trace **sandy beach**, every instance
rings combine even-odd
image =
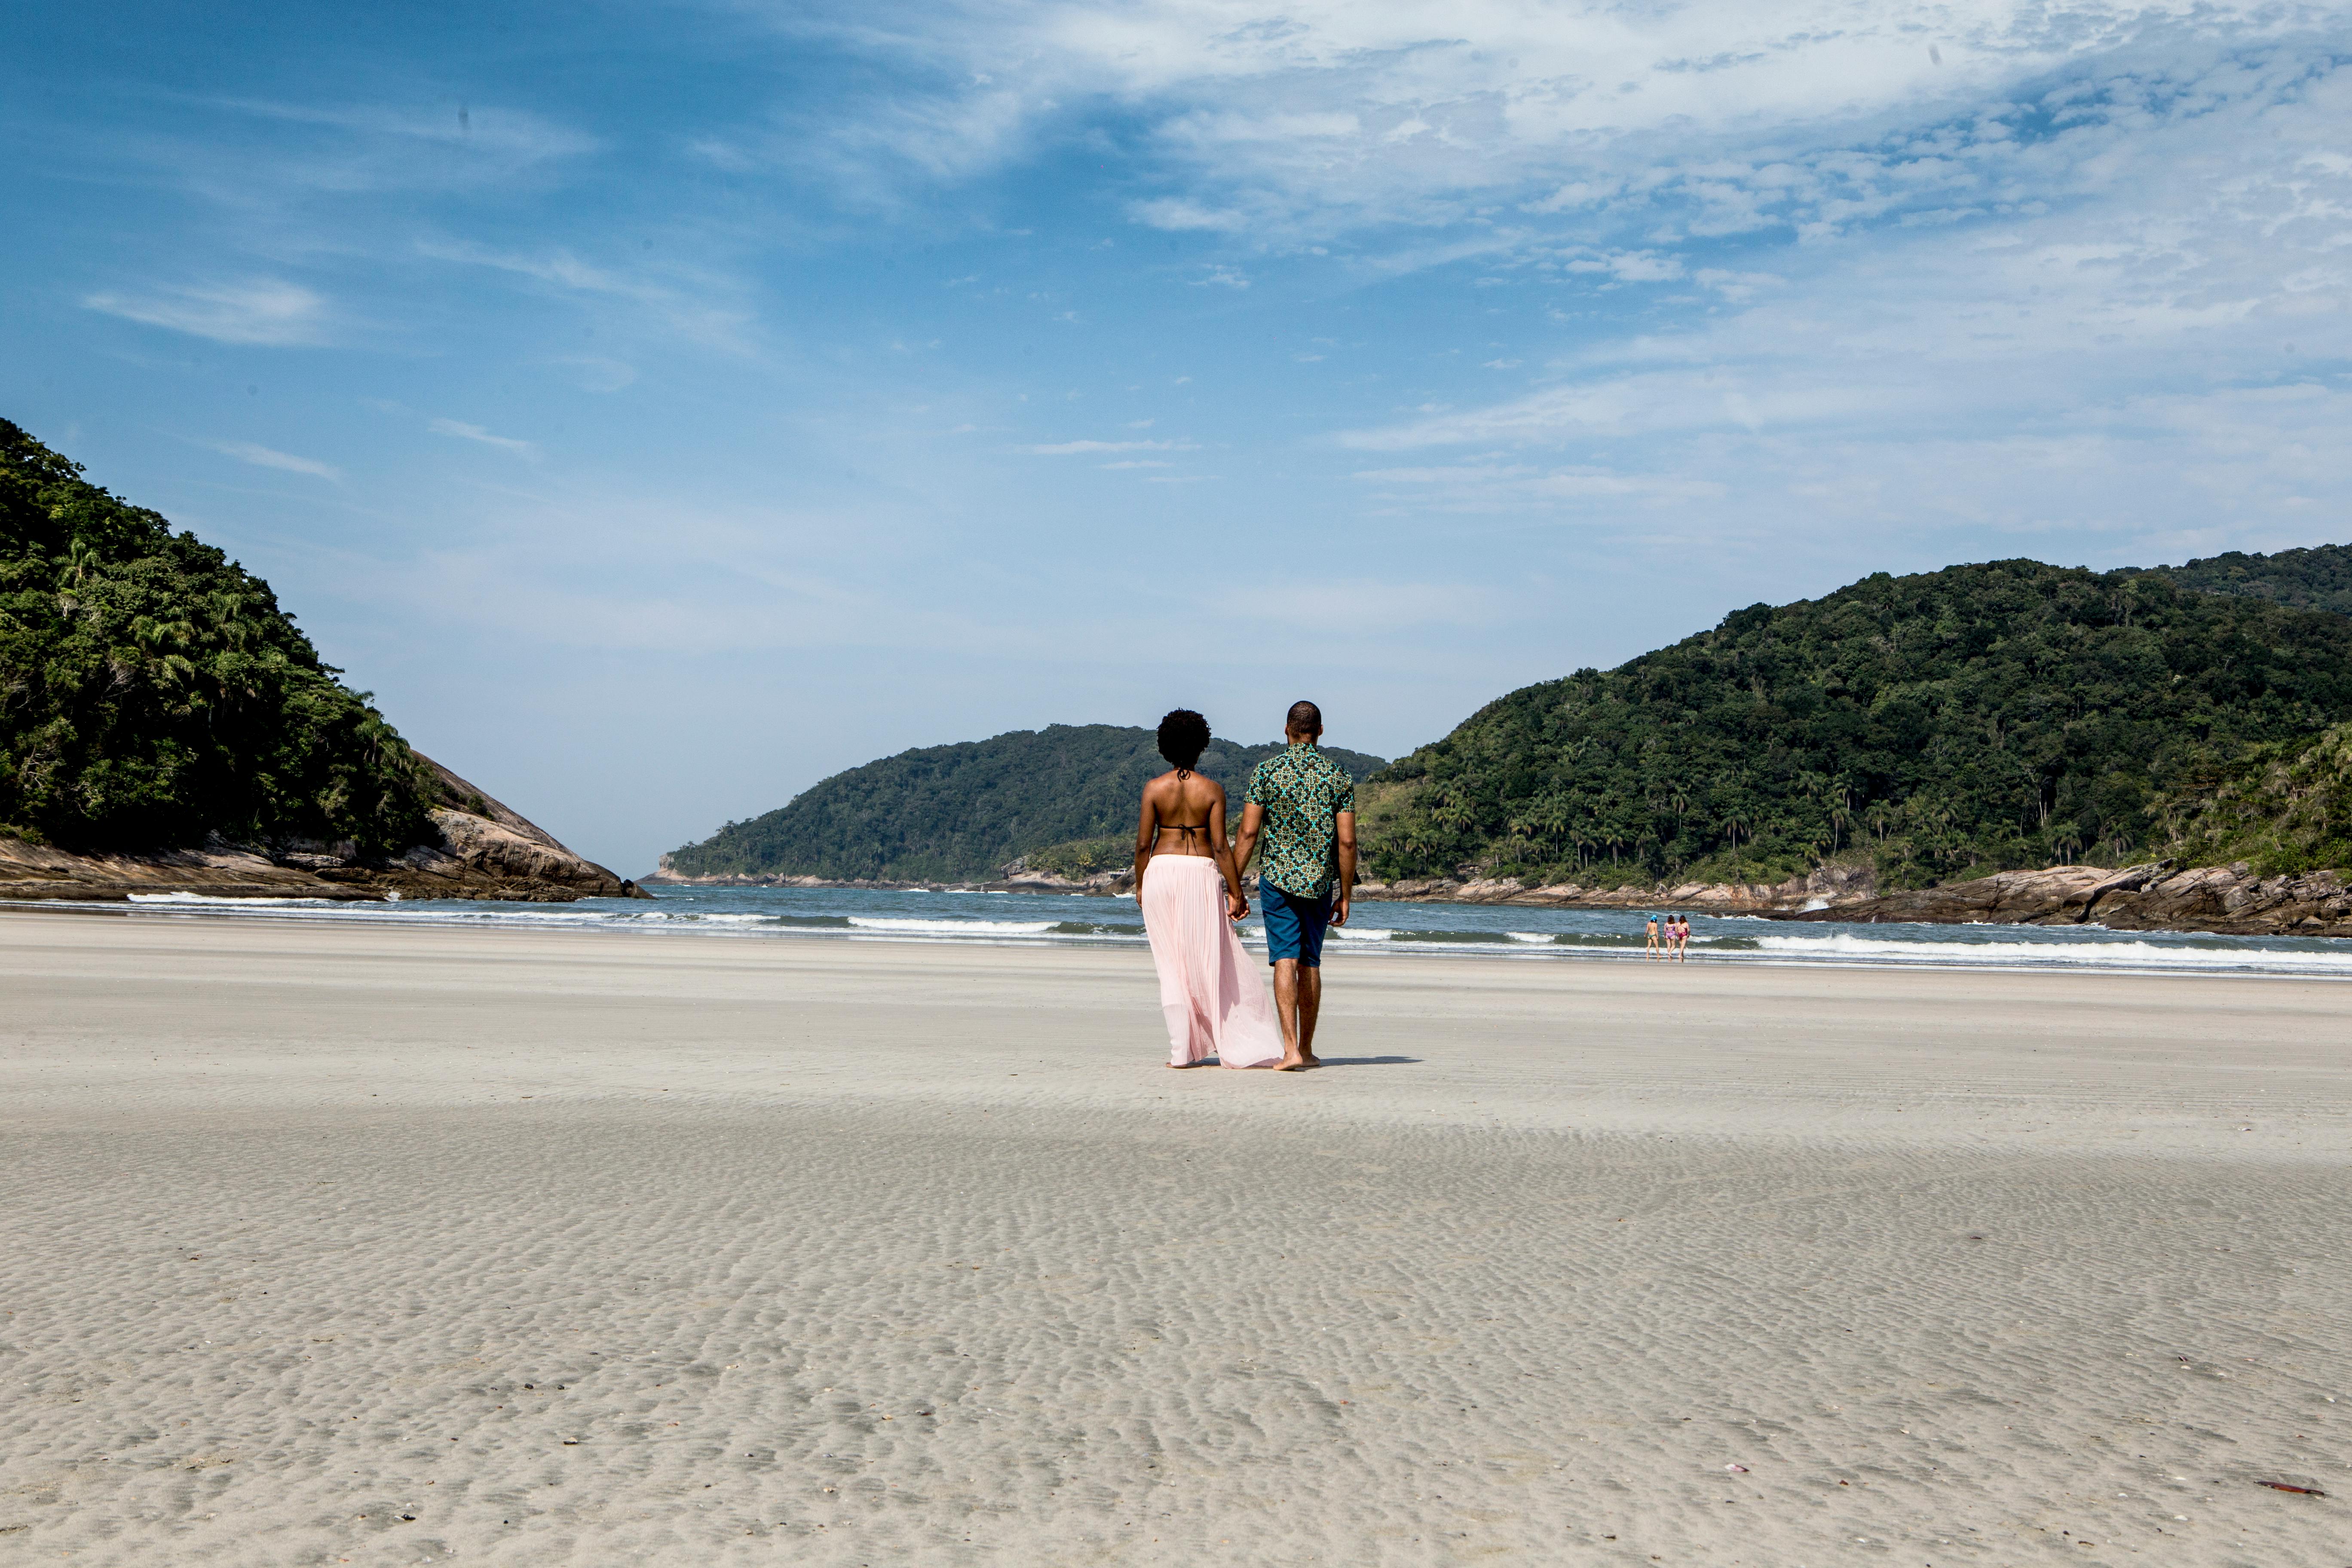
[[[1167,1071],[1149,958],[1134,952],[376,927],[0,910],[0,1561],[112,1563],[2352,1563],[2352,987],[2311,980],[1335,956],[1318,1074]]]

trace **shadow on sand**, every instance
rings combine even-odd
[[[1407,1056],[1388,1055],[1366,1057],[1323,1057],[1318,1058],[1319,1066],[1328,1068],[1381,1065],[1416,1064],[1423,1059]]]

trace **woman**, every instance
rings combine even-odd
[[[1213,1054],[1227,1068],[1274,1067],[1284,1055],[1280,1033],[1256,965],[1250,962],[1230,923],[1248,913],[1225,827],[1225,790],[1193,770],[1211,736],[1201,714],[1181,709],[1170,712],[1158,727],[1159,750],[1173,768],[1144,786],[1133,869],[1138,898],[1159,976],[1160,1003],[1170,1030],[1171,1068],[1194,1067]]]
[[[1645,938],[1645,960],[1662,958],[1660,923],[1655,912],[1646,915]]]

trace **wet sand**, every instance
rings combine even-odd
[[[1573,1563],[2352,1564],[2351,986],[2298,981],[1335,956],[1320,1073],[1170,1072],[1143,954],[847,942],[309,926],[242,920],[3,910],[0,935],[0,1563]]]

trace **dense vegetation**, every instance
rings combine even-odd
[[[2281,744],[2256,749],[2213,787],[2166,802],[2159,809],[2169,851],[2189,864],[2226,864],[2244,859],[2263,875],[2352,867],[2352,724],[2337,724],[2303,745]]]
[[[726,826],[709,839],[665,857],[666,869],[683,876],[813,876],[839,880],[952,881],[991,879],[1007,863],[1029,852],[1061,846],[1071,858],[1091,854],[1082,841],[1131,838],[1141,786],[1168,765],[1157,754],[1154,731],[1135,727],[1055,725],[1038,731],[1013,731],[983,741],[912,750],[827,778],[775,811]],[[1251,766],[1280,749],[1278,743],[1244,747],[1220,741],[1202,757],[1201,771],[1237,792]],[[1329,747],[1332,758],[1360,778],[1384,765],[1377,757]]]
[[[248,846],[302,839],[353,843],[364,853],[390,852],[433,837],[425,814],[435,785],[424,767],[363,695],[348,690],[278,605],[268,584],[152,511],[131,506],[80,479],[81,468],[0,419],[0,832],[79,849],[139,849],[198,846],[213,834]]]
[[[2191,561],[2180,566],[2152,568],[2149,574],[2164,576],[2179,586],[2200,591],[2259,597],[2295,608],[2318,609],[2352,616],[2352,545],[2325,545],[2263,554],[2234,552],[2213,557]]]
[[[2195,591],[2173,573],[2092,574],[2020,559],[1900,578],[1878,574],[1818,601],[1736,611],[1717,627],[1605,672],[1591,669],[1509,694],[1375,778],[1398,795],[1367,847],[1373,872],[1383,877],[1441,874],[1465,868],[1608,885],[1664,879],[1773,879],[1833,858],[1869,858],[1896,885],[2085,858],[2110,863],[2157,850],[2184,828],[2183,802],[2206,799],[2269,748],[2295,748],[2352,712],[2352,621],[2252,594]]]

